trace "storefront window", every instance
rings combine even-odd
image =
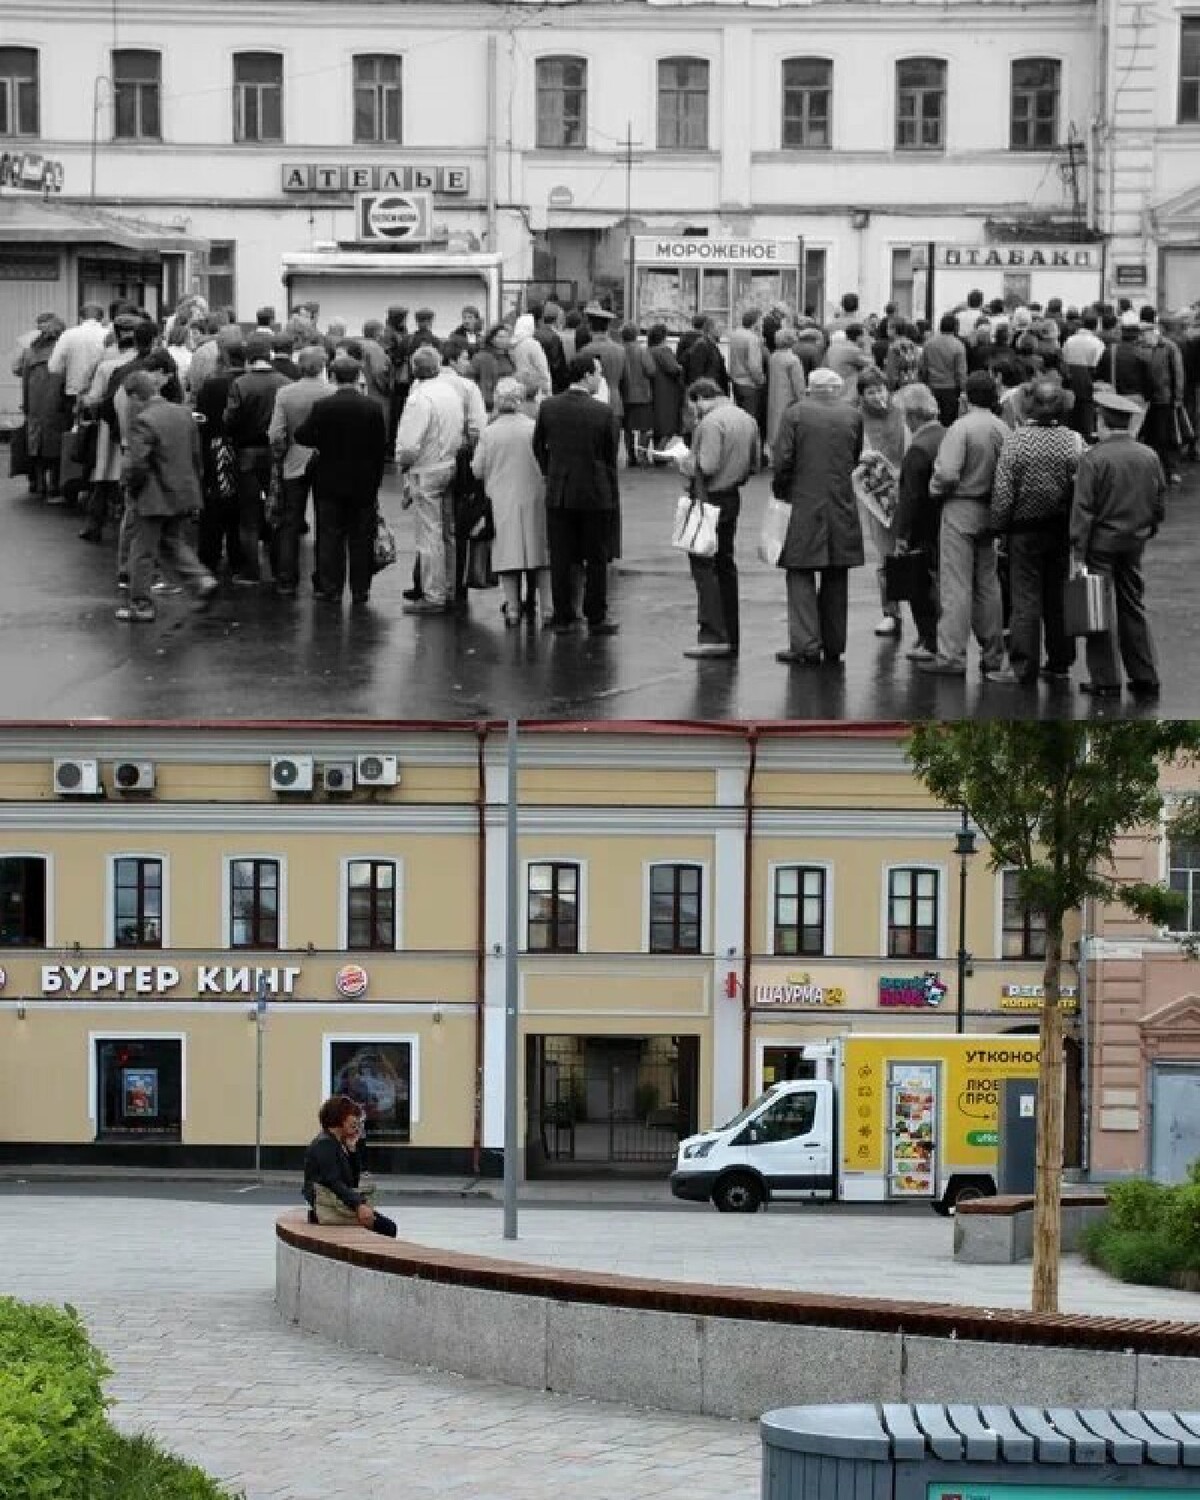
[[[162,946],[163,866],[161,859],[128,857],[117,859],[114,866],[115,945],[119,947],[155,948]]]
[[[774,954],[786,956],[818,956],[824,953],[826,871],[819,867],[786,866],[776,869],[774,899]]]
[[[366,1115],[369,1138],[383,1142],[404,1142],[411,1138],[412,1045],[407,1041],[335,1041],[330,1043],[331,1093],[348,1095],[362,1105]]]
[[[1003,873],[1002,957],[1024,959],[1040,959],[1045,957],[1046,943],[1046,926],[1044,914],[1035,910],[1022,901],[1017,888],[1017,871],[1008,870]]]
[[[650,952],[699,953],[701,949],[701,920],[702,872],[699,866],[684,864],[663,864],[653,866],[650,873]]]
[[[46,861],[39,857],[17,856],[0,859],[0,947],[44,947],[46,943],[47,871]]]
[[[573,863],[559,862],[537,862],[528,866],[528,888],[527,949],[532,952],[577,952],[579,948],[579,866]]]
[[[781,1081],[805,1081],[816,1078],[816,1062],[805,1058],[803,1047],[766,1046],[763,1051],[762,1078],[761,1082],[763,1089]]]
[[[180,1140],[182,1120],[182,1042],[176,1038],[148,1038],[137,1040],[96,1040],[97,1107],[97,1138],[146,1137]]]
[[[911,868],[895,868],[888,873],[888,957],[936,957],[938,940],[938,871]]]
[[[396,867],[392,861],[355,860],[348,863],[347,947],[352,950],[393,950],[396,945]]]
[[[231,890],[231,947],[273,949],[279,946],[279,897],[280,869],[278,861],[270,859],[238,859],[231,862],[230,870]]]

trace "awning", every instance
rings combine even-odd
[[[136,253],[167,253],[209,249],[209,240],[170,226],[139,219],[131,219],[103,210],[81,205],[67,206],[32,195],[13,193],[0,196],[0,244],[80,245],[105,246]]]

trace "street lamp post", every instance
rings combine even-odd
[[[968,861],[976,852],[975,832],[969,826],[967,808],[963,806],[961,828],[957,831],[954,851],[960,859],[958,940],[957,963],[957,1001],[956,1032],[961,1035],[966,1030],[966,985],[971,954],[966,949],[966,905],[968,870]]]

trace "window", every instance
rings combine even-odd
[[[538,60],[536,67],[537,113],[536,144],[539,149],[582,149],[586,147],[587,97],[587,64],[585,59],[569,57],[549,57]]]
[[[1046,951],[1046,925],[1044,915],[1022,901],[1017,888],[1017,873],[1008,869],[1003,872],[1002,897],[1002,958],[1043,959]]]
[[[0,48],[0,137],[37,136],[39,132],[39,105],[38,54],[36,50],[25,48]]]
[[[350,860],[347,869],[348,894],[346,947],[351,950],[394,950],[396,943],[396,865],[391,860]]]
[[[1181,17],[1179,107],[1178,118],[1180,123],[1200,123],[1200,16]]]
[[[183,1044],[179,1038],[150,1037],[143,1039],[96,1039],[97,1138],[142,1137],[180,1139],[183,1114]]]
[[[937,871],[914,868],[896,868],[888,871],[888,957],[936,957],[938,945],[938,896],[939,876]]]
[[[699,953],[701,949],[701,920],[702,872],[699,866],[687,864],[660,864],[650,867],[650,888],[649,948],[651,952],[680,953]]]
[[[47,864],[44,858],[27,856],[11,856],[0,859],[0,947],[44,947],[47,942]]]
[[[160,948],[163,940],[163,861],[157,858],[123,857],[114,860],[114,943],[116,947]]]
[[[401,105],[402,58],[392,55],[361,55],[354,58],[354,139],[356,143],[379,144],[398,144],[402,141]]]
[[[274,949],[279,947],[280,864],[276,859],[235,859],[230,862],[230,946],[234,948]]]
[[[803,300],[806,313],[810,310],[812,315],[823,321],[826,298],[826,251],[822,249],[806,249],[804,253],[804,287]]]
[[[819,956],[825,952],[825,934],[826,871],[819,867],[786,866],[775,870],[773,930],[773,953],[783,956]]]
[[[404,1142],[410,1140],[413,1090],[413,1044],[407,1040],[334,1040],[330,1042],[330,1093],[346,1094],[361,1104],[365,1112],[369,1138],[381,1142]]]
[[[829,149],[831,145],[831,122],[832,62],[819,58],[793,58],[783,62],[783,111],[782,144],[784,148],[807,149]]]
[[[1173,840],[1170,845],[1168,855],[1170,889],[1183,897],[1185,901],[1183,909],[1172,916],[1168,923],[1169,930],[1184,933],[1200,933],[1200,840]]]
[[[282,141],[282,59],[274,53],[240,53],[234,55],[234,139],[238,142]]]
[[[668,58],[658,63],[658,103],[657,146],[664,150],[706,150],[708,146],[708,84],[709,66],[706,61],[686,58]]]
[[[1057,146],[1061,64],[1053,59],[1032,58],[1015,60],[1012,66],[1010,145],[1013,150],[1051,149]]]
[[[947,68],[944,62],[935,59],[913,58],[897,62],[897,85],[896,146],[898,150],[942,150],[945,144],[945,108]]]
[[[114,139],[161,139],[161,55],[158,51],[124,49],[112,53],[112,70],[114,105]]]
[[[556,862],[539,862],[528,865],[527,910],[527,949],[532,952],[579,952],[579,867],[576,863]]]
[[[815,1120],[816,1092],[805,1091],[788,1094],[774,1101],[748,1127],[756,1143],[768,1143],[784,1141],[807,1135],[811,1132]]]
[[[210,308],[236,307],[236,241],[212,240],[207,255],[206,266],[201,272],[204,293]]]

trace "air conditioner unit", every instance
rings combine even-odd
[[[357,757],[356,764],[356,776],[359,786],[376,787],[388,787],[397,785],[399,778],[399,769],[396,755],[365,754]]]
[[[53,763],[53,779],[55,793],[65,796],[97,796],[102,794],[99,765],[96,759],[56,759]]]
[[[115,764],[113,770],[113,782],[116,790],[123,793],[137,793],[153,791],[155,785],[155,766],[152,762],[129,761],[120,761]]]
[[[314,760],[311,755],[273,756],[270,761],[270,786],[273,791],[285,793],[311,793],[314,785]]]
[[[322,776],[324,789],[329,794],[347,794],[353,792],[355,785],[355,765],[353,761],[337,761],[324,763]]]

